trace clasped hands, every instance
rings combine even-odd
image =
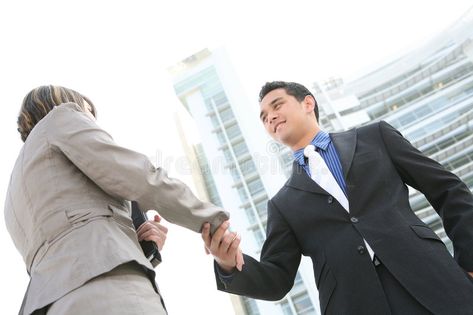
[[[229,229],[230,224],[229,221],[225,221],[220,225],[212,236],[210,236],[210,223],[205,223],[202,230],[202,235],[205,245],[205,250],[207,254],[212,254],[215,260],[222,270],[230,274],[236,267],[240,272],[244,263],[243,255],[241,249],[239,248],[241,237],[235,232],[230,232]],[[161,219],[159,215],[155,215],[153,220],[148,220],[139,227],[137,231],[138,241],[146,240],[155,242],[158,247],[159,251],[161,251],[166,240],[168,229],[160,223]]]
[[[155,242],[160,252],[163,247],[166,240],[168,229],[160,223],[162,218],[158,215],[154,215],[154,220],[148,220],[141,225],[137,230],[138,241],[142,241],[143,240]]]
[[[218,227],[212,236],[210,236],[210,224],[206,222],[203,226],[202,233],[202,238],[205,244],[205,250],[207,254],[212,254],[219,267],[225,272],[230,273],[236,268],[241,271],[244,264],[244,260],[242,252],[239,246],[240,245],[241,237],[238,233],[232,232],[228,230],[230,225],[229,221],[225,221]]]

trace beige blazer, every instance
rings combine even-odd
[[[186,185],[180,181],[168,177],[163,169],[154,167],[146,156],[116,145],[111,136],[99,127],[92,118],[72,102],[56,107],[34,127],[20,153],[13,170],[5,204],[5,221],[9,232],[26,265],[31,281],[24,303],[24,314],[29,314],[36,310],[48,305],[92,278],[109,271],[121,264],[134,260],[152,271],[152,266],[142,253],[130,216],[129,200],[136,200],[142,209],[156,209],[168,221],[198,232],[204,222],[210,222],[213,230],[229,217],[221,208],[198,200]]]

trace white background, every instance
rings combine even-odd
[[[1,129],[0,200],[4,200],[10,172],[22,143],[16,129],[16,120],[22,97],[37,85],[56,84],[75,89],[91,98],[98,109],[98,123],[113,135],[118,143],[152,156],[174,159],[183,155],[174,127],[172,116],[179,103],[174,94],[166,68],[202,49],[224,46],[250,99],[257,105],[257,93],[264,82],[274,80],[298,81],[310,87],[314,81],[340,75],[347,80],[412,48],[450,25],[470,8],[471,1],[386,0],[273,1],[185,1],[181,0],[165,1],[64,1],[0,1],[0,83]],[[157,268],[158,280],[170,314],[233,314],[227,295],[216,291],[211,258],[205,255],[199,235],[169,224],[168,242],[163,252],[164,263]],[[0,218],[0,294],[2,314],[16,314],[27,284],[25,267],[6,230],[2,214]],[[188,178],[171,163],[169,173],[188,182]]]

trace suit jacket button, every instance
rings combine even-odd
[[[352,223],[358,223],[359,220],[355,217],[351,217],[350,220]]]
[[[327,201],[328,201],[329,204],[333,203],[333,197],[331,196],[329,196]]]
[[[365,247],[360,245],[357,249],[360,255],[364,254],[366,251]]]

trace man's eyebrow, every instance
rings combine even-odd
[[[274,107],[277,102],[283,99],[281,98],[283,97],[279,97],[275,98],[275,99],[271,101],[269,105],[272,107]],[[260,113],[260,120],[263,115],[264,113],[262,110]]]
[[[282,97],[278,97],[274,99],[269,105],[273,107],[275,104],[276,103],[282,99]]]
[[[261,121],[263,115],[266,114],[262,111],[260,111],[260,115],[259,116]]]

